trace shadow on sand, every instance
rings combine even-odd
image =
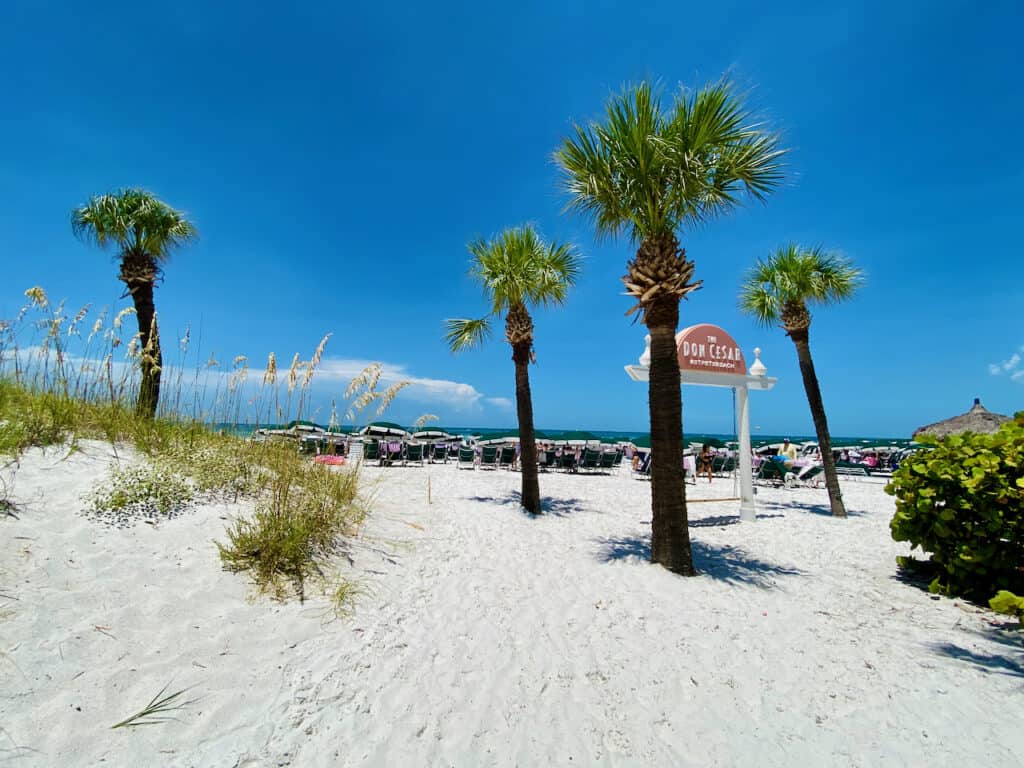
[[[690,528],[713,527],[722,527],[737,524],[741,522],[740,516],[737,514],[732,515],[719,515],[687,520]],[[758,514],[757,519],[781,518],[785,515],[779,514]]]
[[[564,516],[585,510],[585,504],[584,500],[577,498],[562,499],[558,498],[544,497],[541,501],[542,513],[554,516]],[[466,497],[471,501],[489,503],[518,508],[525,514],[530,514],[522,509],[520,492],[514,490],[504,496],[478,496]]]
[[[966,663],[982,671],[1024,678],[1024,635],[1021,631],[1017,622],[1006,622],[1005,624],[981,631],[974,630],[970,633],[986,641],[998,644],[1006,650],[992,653],[968,649],[952,643],[933,643],[928,646],[935,652]]]
[[[701,574],[732,584],[743,584],[766,589],[777,586],[777,577],[803,575],[801,570],[760,560],[739,547],[728,545],[719,545],[702,542],[691,542],[694,563]],[[650,561],[650,537],[642,536],[599,540],[598,558],[604,562],[633,559]]]
[[[785,502],[770,501],[758,502],[759,507],[770,510],[804,512],[828,517],[832,516],[831,510],[828,504],[814,504],[803,501],[794,500]],[[847,507],[847,517],[858,517],[867,514],[861,510],[851,509]]]

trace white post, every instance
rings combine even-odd
[[[735,387],[739,444],[738,469],[740,476],[740,517],[742,521],[751,522],[756,520],[756,515],[753,491],[749,413],[748,389],[746,385]]]

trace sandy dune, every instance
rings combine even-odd
[[[87,442],[82,452],[33,451],[24,458],[14,480],[18,516],[0,523],[0,762],[21,766],[549,766],[1019,765],[1024,743],[1024,654],[1020,634],[988,612],[926,593],[895,578],[894,557],[907,551],[887,536],[893,504],[879,483],[843,481],[850,519],[830,519],[824,490],[760,490],[758,523],[739,524],[734,502],[693,504],[691,530],[701,577],[684,580],[648,563],[650,485],[627,476],[541,475],[548,515],[530,520],[516,505],[517,474],[445,467],[363,468],[374,511],[344,567],[365,589],[353,618],[335,620],[323,598],[282,605],[255,598],[244,578],[221,571],[213,542],[237,507],[210,504],[158,525],[112,529],[82,515],[82,497],[113,459],[109,446]],[[193,700],[173,721],[144,728],[109,730],[167,684]],[[731,496],[732,480],[687,486],[691,497]]]

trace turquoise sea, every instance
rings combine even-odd
[[[585,435],[599,438],[608,443],[622,442],[650,435],[646,430],[629,431],[594,429],[590,430],[566,429],[552,429],[537,427],[541,439],[556,441],[581,437]],[[869,435],[851,436],[840,436],[832,435],[831,441],[834,448],[858,446],[892,446],[905,447],[911,443],[911,439]],[[515,427],[504,428],[464,426],[436,426],[431,424],[424,428],[442,430],[454,435],[479,437],[483,439],[518,433]],[[797,444],[816,440],[816,436],[793,433],[779,435],[754,433],[750,436],[753,447],[782,442],[786,438]],[[710,439],[725,442],[738,440],[736,434],[710,433],[684,433],[684,443],[703,443]],[[251,434],[254,425],[239,425],[215,424],[216,429],[228,430],[243,435]],[[352,431],[348,428],[341,431]]]

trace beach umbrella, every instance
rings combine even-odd
[[[433,441],[450,441],[458,439],[457,435],[453,435],[442,429],[429,429],[413,432],[412,437],[418,440]]]
[[[1011,420],[1010,417],[990,412],[982,406],[979,399],[975,398],[973,407],[966,413],[938,422],[921,427],[914,432],[912,437],[916,440],[921,435],[931,435],[940,439],[949,435],[966,432],[983,433],[995,433],[1001,425]]]
[[[368,436],[386,436],[409,437],[410,433],[404,428],[397,424],[389,422],[374,422],[369,424],[358,432],[359,435]]]
[[[593,433],[586,431],[571,430],[560,433],[553,439],[557,442],[562,442],[571,445],[584,445],[590,442],[601,442],[601,438]]]

